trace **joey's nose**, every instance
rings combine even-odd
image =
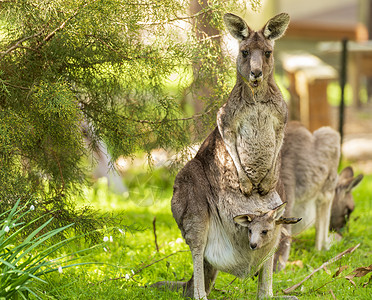
[[[256,249],[257,245],[257,243],[252,243],[251,242],[250,247],[252,250]]]
[[[260,70],[254,70],[253,72],[252,70],[250,74],[252,78],[256,79],[261,77],[262,75],[262,71]]]

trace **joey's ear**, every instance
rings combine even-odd
[[[275,40],[281,37],[285,32],[288,26],[290,19],[289,15],[286,13],[282,13],[277,15],[270,19],[264,27],[263,29],[263,33],[266,38],[270,40]]]
[[[284,212],[287,202],[285,202],[283,203],[272,210],[270,210],[267,214],[268,217],[272,217],[273,219],[277,221],[281,217]]]
[[[238,16],[230,13],[226,13],[224,16],[224,21],[227,28],[232,36],[236,39],[240,41],[248,37],[250,30],[250,29],[244,20]]]
[[[276,224],[293,224],[297,223],[303,219],[301,218],[288,218],[280,217],[277,221],[276,219]]]
[[[234,217],[234,221],[238,224],[246,227],[251,223],[255,216],[254,215],[246,214],[245,215],[241,215]]]

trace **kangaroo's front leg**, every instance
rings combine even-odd
[[[277,183],[279,175],[279,169],[280,163],[279,163],[277,158],[274,159],[277,159],[273,161],[273,164],[271,168],[267,173],[258,186],[258,191],[260,195],[264,195],[269,194],[270,190],[274,189]]]
[[[260,270],[259,269],[258,286],[257,299],[265,299],[273,297],[272,285],[273,263],[273,255],[271,255],[263,264]]]
[[[194,298],[196,299],[200,299],[207,300],[207,295],[205,287],[204,270],[204,257],[203,251],[199,251],[202,249],[195,249],[191,250],[192,254],[193,264],[194,274],[193,272],[194,286]]]
[[[315,246],[317,250],[328,250],[330,246],[329,244],[328,231],[330,222],[331,208],[332,204],[332,200],[334,197],[334,192],[325,192],[320,195],[316,201],[316,219],[315,223],[316,233],[316,237]]]
[[[276,140],[275,150],[273,158],[271,167],[268,171],[265,177],[263,178],[258,187],[258,190],[261,195],[265,195],[272,189],[276,186],[278,179],[280,171],[281,160],[281,156],[280,152],[282,145],[283,138],[284,136],[280,130],[279,133],[275,136],[277,136],[277,142]]]
[[[243,193],[247,195],[251,193],[253,186],[250,180],[246,174],[243,168],[237,151],[236,142],[236,129],[230,127],[234,124],[229,124],[226,121],[227,117],[225,111],[225,105],[217,112],[217,122],[218,128],[225,145],[226,149],[231,157],[236,168],[239,180],[240,188]]]

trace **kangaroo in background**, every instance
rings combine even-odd
[[[329,127],[322,127],[312,133],[298,122],[289,122],[287,126],[286,132],[282,149],[282,163],[280,173],[280,177],[284,186],[286,197],[288,203],[284,216],[288,216],[293,214],[302,218],[302,222],[291,227],[286,225],[284,226],[286,233],[282,235],[278,250],[275,255],[274,264],[274,268],[280,270],[284,268],[285,264],[288,259],[290,247],[290,238],[291,234],[297,234],[315,223],[316,233],[315,247],[318,251],[329,247],[328,232],[330,224],[332,202],[335,196],[335,192],[337,183],[337,172],[340,156],[340,137],[339,133]]]
[[[276,187],[278,180],[280,161],[279,155],[283,140],[285,127],[287,120],[288,110],[281,93],[274,80],[274,60],[273,53],[274,41],[283,35],[289,23],[289,15],[282,13],[271,19],[261,31],[256,32],[251,30],[242,18],[232,14],[225,14],[224,21],[231,35],[239,41],[239,54],[237,58],[237,80],[226,104],[221,107],[217,115],[217,121],[218,129],[227,150],[233,161],[238,175],[240,188],[243,193],[249,195],[253,189],[264,195]]]
[[[227,103],[220,110],[217,117],[218,126],[204,141],[195,157],[187,163],[176,176],[171,204],[173,215],[183,236],[191,251],[194,269],[192,278],[187,282],[160,282],[155,284],[156,288],[165,285],[172,288],[183,288],[185,296],[205,300],[213,286],[219,269],[240,277],[244,277],[259,273],[257,298],[267,298],[273,296],[272,285],[273,253],[280,237],[281,223],[297,223],[298,219],[291,218],[287,219],[281,218],[284,206],[280,196],[282,192],[278,181],[279,153],[284,133],[284,128],[287,118],[287,109],[273,77],[273,42],[283,34],[289,24],[289,15],[282,13],[269,20],[262,30],[255,32],[239,17],[231,14],[226,14],[224,20],[231,34],[240,41],[239,46],[240,51],[237,61],[237,82],[230,95]]]
[[[335,232],[341,233],[341,229],[346,225],[346,223],[354,209],[355,206],[352,194],[351,193],[352,189],[360,183],[363,178],[362,173],[355,177],[353,170],[350,166],[345,168],[340,172],[337,183],[334,199],[332,203],[331,213],[330,230],[337,231]]]

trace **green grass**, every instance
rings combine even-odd
[[[188,280],[192,273],[191,255],[172,216],[170,206],[174,176],[163,170],[157,170],[152,173],[133,172],[125,174],[126,182],[130,189],[128,195],[118,196],[109,192],[102,181],[98,182],[95,187],[86,191],[86,196],[95,207],[125,216],[128,228],[105,228],[103,234],[108,237],[113,236],[113,242],[108,241],[91,252],[88,261],[105,263],[105,265],[91,265],[75,267],[64,270],[62,274],[55,272],[44,278],[48,283],[36,285],[36,290],[43,299],[183,299],[180,293],[153,289],[148,286],[160,280]],[[312,228],[295,238],[291,252],[290,261],[301,261],[302,267],[291,264],[283,271],[274,275],[273,291],[277,295],[283,295],[282,290],[289,287],[302,280],[316,268],[346,249],[361,244],[357,250],[315,274],[293,293],[300,299],[333,299],[332,293],[339,299],[371,299],[371,283],[365,288],[361,285],[369,280],[371,273],[362,278],[354,278],[355,287],[344,277],[358,267],[371,265],[372,239],[372,175],[365,177],[354,193],[356,208],[344,233],[344,238],[325,252],[314,251],[314,238],[315,230]],[[255,299],[257,278],[242,280],[228,274],[220,273],[209,299]],[[154,239],[153,225],[154,217],[156,217],[156,232],[159,251],[157,251]],[[332,278],[340,266],[349,266],[336,278]],[[77,249],[66,249],[70,252]]]

